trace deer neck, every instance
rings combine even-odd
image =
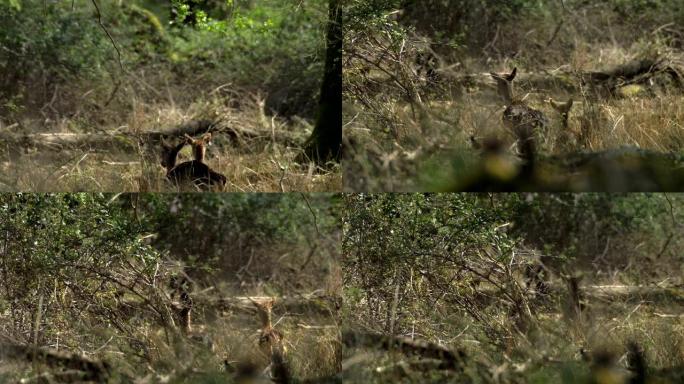
[[[206,150],[205,145],[203,144],[197,144],[193,149],[194,153],[194,157],[196,161],[203,162],[205,156]]]
[[[176,166],[177,160],[177,156],[180,151],[185,145],[185,143],[181,143],[171,149],[170,150],[167,154],[166,161],[166,166],[167,170],[171,170],[172,169]]]
[[[504,82],[505,81],[499,81],[498,84],[498,91],[500,95],[503,99],[506,104],[507,105],[511,105],[514,101],[513,92],[513,88],[512,83],[508,81]]]
[[[264,329],[272,329],[272,316],[270,311],[265,311],[263,312],[262,313],[261,319],[262,321],[262,325]]]

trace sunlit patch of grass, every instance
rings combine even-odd
[[[147,153],[141,148],[129,151],[98,148],[64,148],[58,151],[38,150],[19,151],[21,156],[10,156],[8,151],[2,153],[0,189],[7,191],[131,191],[178,191],[177,187],[167,181],[157,153]],[[341,190],[342,181],[340,165],[325,169],[309,164],[296,163],[295,159],[300,153],[301,149],[266,140],[234,142],[219,133],[214,136],[214,144],[207,149],[207,162],[210,167],[226,176],[228,181],[223,191],[238,192],[287,192],[291,191],[316,192]],[[173,103],[147,104],[137,101],[128,115],[128,125],[103,129],[112,133],[121,131],[140,132],[168,129],[198,118],[220,119],[231,125],[264,132],[285,131],[302,137],[302,143],[311,129],[309,124],[302,120],[285,121],[278,118],[266,117],[263,112],[263,104],[258,97],[249,100],[238,109],[225,106],[229,101],[214,97],[205,100],[195,101],[184,109]],[[73,132],[73,123],[68,120],[63,120],[54,126],[40,126],[34,122],[26,122],[31,126],[30,131]],[[185,149],[179,157],[179,162],[191,159],[189,149]],[[181,190],[193,191],[195,187],[185,187]]]
[[[475,93],[456,100],[426,102],[416,114],[406,102],[399,102],[391,107],[396,126],[396,135],[383,131],[385,127],[378,124],[371,115],[364,116],[362,111],[346,128],[347,136],[359,138],[355,149],[356,156],[345,164],[355,169],[356,177],[347,179],[345,190],[365,189],[378,190],[392,186],[394,190],[410,190],[428,188],[438,180],[468,173],[467,167],[478,162],[478,153],[470,147],[469,136],[481,139],[495,136],[512,155],[515,139],[503,126],[501,119],[503,108],[497,100],[483,99]],[[540,94],[529,97],[529,105],[543,112],[550,121],[548,128],[537,132],[537,150],[543,156],[563,155],[574,152],[607,150],[627,146],[662,152],[680,152],[684,147],[684,98],[680,95],[670,94],[657,97],[641,97],[595,100],[575,96],[575,103],[571,111],[567,131],[562,127],[559,116],[544,99],[550,95]],[[565,100],[568,95],[553,95],[554,99]],[[583,128],[588,132],[582,139]],[[457,168],[449,169],[455,163]],[[373,164],[373,158],[379,159]]]
[[[613,354],[619,366],[624,368],[625,345],[629,342],[636,342],[642,349],[650,373],[663,378],[665,383],[674,382],[667,374],[660,373],[675,367],[684,367],[684,340],[681,321],[678,317],[663,317],[663,306],[651,306],[647,303],[633,303],[622,301],[615,301],[611,303],[594,303],[579,333],[552,307],[537,316],[538,327],[526,336],[521,335],[513,340],[506,351],[491,347],[477,332],[477,327],[449,327],[450,322],[440,316],[416,322],[415,332],[422,338],[466,350],[467,356],[464,372],[433,371],[421,372],[410,367],[410,363],[418,361],[408,356],[376,349],[356,348],[346,351],[345,357],[350,365],[344,376],[349,380],[363,380],[368,382],[399,381],[408,383],[419,382],[441,382],[449,378],[463,380],[467,377],[475,382],[491,380],[491,373],[496,372],[507,382],[565,382],[591,383],[589,373],[590,363],[583,361],[580,352],[581,348],[589,353],[606,350]],[[499,320],[503,325],[511,321],[506,311],[501,311]],[[444,328],[438,335],[430,324],[441,324]],[[672,312],[676,307],[670,307],[667,311]]]

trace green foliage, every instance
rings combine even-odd
[[[621,270],[662,250],[667,240],[673,259],[660,256],[660,266],[642,265],[636,273],[639,279],[656,272],[660,267],[679,263],[682,243],[672,238],[677,224],[684,215],[682,199],[677,195],[543,194],[387,194],[373,195],[359,194],[346,196],[343,245],[347,315],[352,322],[375,330],[400,334],[415,331],[427,336],[453,332],[453,324],[433,325],[435,310],[450,313],[445,307],[455,309],[460,315],[453,319],[459,328],[468,325],[462,315],[467,315],[477,326],[485,343],[500,346],[502,339],[528,330],[535,321],[520,308],[528,308],[524,280],[528,268],[543,259],[547,268],[556,270],[555,278],[587,269],[588,273],[597,273],[596,269]],[[512,320],[501,324],[501,315]],[[442,322],[450,316],[442,315]]]
[[[547,2],[535,0],[495,0],[491,1],[471,0],[433,0],[421,1],[377,0],[373,1],[349,1],[345,13],[345,22],[346,30],[355,33],[376,30],[389,30],[399,33],[402,25],[432,38],[441,43],[452,46],[459,46],[463,43],[473,44],[477,41],[482,41],[490,36],[496,24],[506,20],[543,9]]]
[[[174,39],[171,58],[178,72],[195,73],[205,70],[212,70],[213,76],[222,78],[226,82],[231,82],[252,88],[265,86],[273,97],[282,100],[268,100],[267,111],[275,110],[279,115],[291,116],[295,114],[302,116],[313,117],[323,71],[324,33],[326,1],[315,1],[298,4],[272,1],[263,1],[251,8],[237,8],[227,19],[215,19],[202,16],[198,21],[196,27],[180,30],[178,38]],[[289,104],[281,107],[283,102]]]
[[[534,20],[538,24],[554,24],[569,10],[581,10],[589,5],[585,0],[565,0],[562,6],[560,1],[524,0],[383,0],[363,1],[353,0],[346,3],[345,26],[348,33],[358,33],[362,31],[382,31],[391,30],[396,34],[403,28],[408,28],[432,39],[436,46],[446,46],[466,48],[478,51],[494,39],[497,30],[509,23],[515,24],[521,22]],[[610,0],[597,4],[593,12],[602,12],[606,10],[618,16],[616,22],[626,24],[637,22],[642,24],[646,23],[654,29],[668,22],[684,20],[684,3],[677,0]],[[388,29],[391,24],[396,25]]]
[[[226,372],[213,376],[228,350],[236,359],[250,352],[251,345],[231,344],[245,341],[238,330],[225,328],[245,325],[251,335],[255,321],[249,312],[238,321],[234,313],[217,323],[206,324],[216,328],[214,341],[223,348],[214,353],[178,338],[176,318],[178,307],[168,295],[170,275],[178,274],[178,264],[187,264],[185,271],[193,277],[194,321],[203,323],[202,308],[207,298],[200,293],[203,283],[210,282],[209,296],[233,293],[222,289],[233,283],[243,292],[254,289],[267,293],[275,277],[281,275],[293,287],[304,292],[325,288],[325,277],[336,262],[340,228],[337,216],[339,197],[328,194],[314,195],[254,194],[158,194],[120,195],[84,194],[1,194],[0,199],[0,232],[2,236],[0,251],[0,311],[3,315],[0,330],[20,344],[50,346],[58,344],[60,350],[87,350],[111,364],[115,373],[111,382],[132,382],[130,375],[144,374],[148,368],[174,376],[173,382],[184,382],[184,372],[192,370],[193,382],[201,380],[194,370],[206,367],[205,381],[226,380]],[[233,257],[240,268],[228,271],[225,283],[206,271],[208,260],[216,256]],[[267,274],[261,264],[275,265],[285,258],[299,266]],[[294,329],[286,332],[294,346],[301,338]],[[313,249],[306,263],[298,252],[308,246]],[[3,371],[0,381],[17,382],[13,375]],[[305,341],[325,350],[315,335]],[[258,285],[248,286],[252,277]],[[320,367],[306,368],[317,372]]]
[[[27,343],[33,325],[28,314],[34,313],[39,297],[43,304],[43,320],[45,325],[41,332],[41,340],[51,340],[59,335],[61,324],[68,323],[73,331],[84,325],[81,322],[86,312],[104,324],[115,320],[105,309],[110,305],[114,292],[125,287],[132,290],[141,289],[138,285],[155,273],[159,254],[143,242],[138,235],[140,229],[126,213],[110,205],[105,196],[92,194],[60,194],[52,195],[30,194],[0,194],[0,229],[5,236],[0,257],[3,266],[2,293],[1,300],[13,313],[16,336],[25,335]],[[62,342],[67,345],[70,340],[62,335]],[[98,343],[95,338],[86,343]]]
[[[376,0],[370,1],[356,0],[352,0],[345,3],[344,24],[346,30],[357,30],[368,29],[376,27],[380,24],[390,22],[392,13],[401,7],[402,1],[398,0]]]
[[[351,294],[349,303],[352,316],[357,321],[369,322],[367,326],[382,327],[388,332],[394,323],[394,332],[408,332],[410,327],[429,322],[436,300],[459,303],[464,311],[474,310],[462,297],[470,285],[479,279],[478,274],[490,268],[500,268],[509,265],[517,240],[506,233],[507,211],[491,206],[489,200],[473,194],[398,194],[368,195],[360,194],[347,196],[344,223],[343,253],[347,293]],[[500,332],[494,327],[482,323],[485,334]],[[357,311],[354,306],[361,305],[361,299],[368,311]],[[486,250],[487,260],[483,259],[482,250]]]
[[[681,199],[677,196],[638,194],[617,195],[613,194],[537,194],[533,195],[511,195],[501,200],[505,206],[512,210],[512,218],[515,224],[515,233],[526,240],[528,244],[555,254],[560,254],[587,262],[592,262],[596,256],[603,254],[603,262],[618,266],[629,261],[625,256],[630,255],[633,250],[629,244],[623,244],[615,239],[627,240],[626,235],[646,232],[650,234],[649,239],[654,246],[659,246],[672,231],[678,219],[684,212]],[[614,252],[624,246],[624,252]],[[673,208],[672,217],[670,203]]]
[[[336,206],[335,198],[327,194],[313,195],[233,194],[203,194],[151,195],[130,195],[122,200],[126,206],[129,199],[141,199],[131,204],[138,206],[142,225],[150,232],[159,234],[154,243],[160,251],[167,252],[193,266],[191,273],[210,279],[214,273],[224,276],[232,276],[248,263],[260,274],[255,279],[267,278],[272,274],[282,274],[277,268],[269,251],[314,247],[325,248],[339,228],[339,219],[335,216]],[[337,255],[322,250],[316,254],[319,260],[329,259]],[[301,255],[293,255],[298,262],[302,262]]]
[[[70,2],[11,2],[0,3],[0,57],[0,70],[3,74],[0,84],[0,90],[3,94],[16,95],[23,90],[35,92],[34,85],[40,84],[42,88],[40,92],[51,93],[54,85],[63,83],[78,76],[80,78],[93,78],[101,74],[103,67],[111,57],[111,47],[87,8],[82,6],[72,10]]]
[[[22,5],[20,0],[3,0],[2,4],[0,4],[2,6],[8,6],[16,10],[21,10],[21,7]]]
[[[111,35],[122,56],[124,66],[130,73],[153,66],[151,73],[159,74],[164,84],[170,83],[168,74],[175,75],[178,84],[193,78],[192,85],[198,89],[230,83],[254,92],[273,94],[289,103],[288,108],[266,107],[281,114],[313,117],[323,71],[324,31],[327,13],[327,2],[322,0],[293,3],[272,0],[255,3],[218,0],[175,0],[171,3],[145,0],[120,2],[98,2],[104,27]],[[117,52],[99,22],[92,3],[87,0],[48,2],[5,0],[0,3],[0,70],[4,75],[0,81],[2,112],[15,114],[30,107],[43,107],[63,84],[69,83],[71,89],[83,84],[90,84],[99,79],[121,76]],[[193,19],[191,24],[181,23],[187,18]],[[200,78],[211,84],[202,84],[195,80]],[[175,28],[165,29],[166,22]],[[30,105],[18,105],[19,100]]]

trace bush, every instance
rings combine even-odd
[[[154,244],[160,249],[195,266],[194,272],[206,279],[217,271],[231,278],[248,264],[256,274],[249,278],[256,280],[270,280],[276,275],[286,275],[278,266],[270,251],[278,252],[287,249],[324,247],[330,241],[323,235],[336,233],[340,225],[334,214],[334,202],[326,195],[304,197],[297,195],[241,194],[228,198],[222,194],[212,195],[198,195],[188,194],[179,196],[167,195],[147,195],[145,207],[148,213],[145,220],[151,231],[160,234]],[[289,261],[298,260],[303,262],[307,254],[290,256]],[[320,277],[320,270],[311,271],[311,282]],[[318,251],[316,256],[322,260],[324,255]],[[297,284],[306,284],[302,279]],[[337,255],[326,255],[333,258]],[[315,223],[311,209],[315,215]]]
[[[313,1],[297,10],[294,5],[278,2],[264,2],[252,8],[243,9],[235,13],[227,20],[210,20],[198,29],[187,28],[179,31],[173,41],[172,56],[177,73],[189,74],[193,77],[199,72],[210,69],[214,78],[221,78],[223,82],[254,90],[267,90],[270,96],[267,105],[267,112],[274,112],[288,117],[295,115],[313,118],[323,71],[324,35],[322,19],[325,14],[325,1]]]
[[[633,257],[642,258],[646,255],[659,253],[666,238],[674,229],[676,216],[682,214],[680,200],[675,196],[669,198],[663,195],[634,194],[628,195],[598,194],[543,194],[539,195],[509,195],[506,205],[512,209],[512,217],[516,235],[527,239],[527,244],[552,254],[560,254],[586,265],[603,266],[610,265],[614,268],[621,268],[631,263]],[[642,250],[636,250],[632,243],[643,241]],[[671,217],[670,203],[674,210]]]
[[[84,1],[77,1],[72,11],[70,2],[44,2],[26,1],[18,8],[11,5],[12,3],[0,2],[0,51],[0,72],[4,73],[0,81],[0,113],[9,113],[7,102],[12,96],[21,98],[32,104],[42,106],[44,101],[50,99],[55,87],[75,79],[94,78],[101,75],[106,62],[111,59],[111,45],[93,17],[90,8],[83,6]]]
[[[324,37],[327,2],[320,0],[297,4],[278,1],[264,1],[253,5],[239,4],[229,10],[224,2],[208,1],[196,23],[166,28],[170,21],[170,6],[147,0],[122,2],[98,2],[103,24],[117,46],[127,73],[144,73],[145,81],[152,86],[166,86],[173,83],[181,84],[182,95],[202,93],[219,85],[228,84],[242,91],[269,94],[267,111],[286,116],[314,117],[323,69]],[[109,97],[114,84],[110,77],[128,81],[128,76],[121,76],[117,51],[101,26],[92,3],[86,0],[72,2],[0,1],[0,70],[4,75],[0,81],[0,113],[6,114],[42,108],[57,95],[54,107],[58,112],[75,109],[68,101],[84,87],[93,90],[93,84],[104,84],[106,89],[97,86],[91,97]]]

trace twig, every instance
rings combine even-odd
[[[37,348],[38,346],[38,340],[42,315],[44,297],[45,296],[41,293],[38,304],[35,321],[34,330],[34,344]]]
[[[98,23],[108,37],[117,53],[118,62],[122,73],[127,73],[123,65],[121,53],[115,41],[111,35],[102,22],[102,16],[98,5],[96,0],[91,0],[91,1],[95,8],[97,13]],[[106,108],[114,98],[119,89],[121,84],[121,80],[117,80],[115,86],[110,95],[102,107]],[[72,7],[73,9],[73,2]]]
[[[669,245],[671,241],[674,236],[674,231],[671,231],[663,245],[660,251],[656,256],[656,259],[659,259],[664,253]],[[664,194],[664,197],[669,205],[670,211],[670,215],[672,222],[672,228],[675,228],[677,225],[673,210],[672,202],[666,194]]]
[[[321,235],[317,224],[317,217],[310,204],[305,194],[304,193],[300,193],[306,204],[313,217],[314,225],[315,228],[317,233],[319,236]]]
[[[286,176],[287,168],[282,166],[278,164],[282,171],[281,178],[280,176],[279,182],[279,186],[281,193],[284,193],[285,191],[283,182]]]
[[[300,270],[304,270],[311,260],[314,253],[315,253],[317,246],[315,243],[311,248],[304,263],[300,266]]]
[[[556,27],[551,37],[547,42],[545,46],[545,49],[547,49],[555,40],[558,35],[558,34],[564,23],[564,19],[561,19],[557,26]]]
[[[118,56],[118,61],[122,72],[125,72],[124,66],[123,66],[121,53],[113,38],[102,22],[102,16],[98,5],[96,1],[97,0],[91,0],[91,1],[95,8],[97,13],[98,22],[100,26],[106,34],[112,43],[112,44],[116,51]]]

